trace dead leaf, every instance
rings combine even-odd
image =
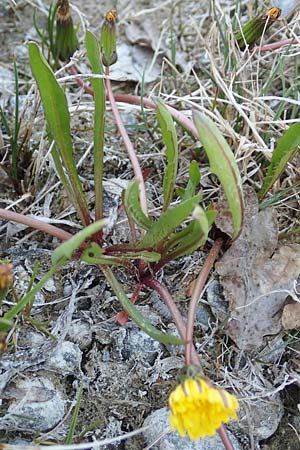
[[[289,292],[293,287],[293,283],[300,273],[300,245],[295,244],[282,246],[275,252],[278,242],[278,226],[276,212],[271,208],[258,212],[258,204],[255,192],[249,188],[245,188],[245,222],[243,230],[240,236],[232,245],[216,265],[216,270],[219,275],[225,297],[229,303],[229,318],[227,326],[227,332],[240,348],[246,350],[256,349],[264,343],[264,336],[278,333],[282,329],[281,321],[282,309]],[[219,314],[221,320],[225,320],[224,314]]]
[[[282,317],[282,323],[283,327],[285,330],[296,329],[300,329],[300,303],[296,303],[292,304],[288,304],[284,306]]]

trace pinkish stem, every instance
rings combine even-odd
[[[129,95],[127,94],[118,94],[114,96],[115,103],[116,102],[131,104],[141,106],[142,103],[148,108],[155,110],[157,109],[157,105],[150,99],[144,97],[142,100],[140,96]],[[183,113],[168,105],[166,106],[172,116],[177,120],[197,139],[199,139],[198,133],[194,124],[191,120],[186,117]],[[76,82],[89,94],[94,95],[93,90],[80,79],[80,78],[76,78]],[[71,67],[70,70],[72,74],[77,75],[78,73],[75,67]]]
[[[283,47],[290,45],[296,44],[300,43],[298,39],[295,39],[291,38],[293,39],[289,39],[276,42],[271,44],[267,44],[259,48],[260,47],[255,47],[253,51],[256,52],[262,53],[263,52],[272,51],[277,49]]]
[[[185,340],[186,334],[186,326],[180,312],[175,303],[171,295],[167,289],[160,283],[156,280],[152,278],[148,278],[142,281],[146,286],[150,287],[155,290],[159,294],[169,310],[171,314],[175,324],[182,339]],[[198,355],[192,343],[191,342],[192,364],[193,364],[201,367]]]
[[[109,100],[114,117],[120,133],[122,137],[130,159],[132,164],[135,175],[136,180],[139,182],[140,198],[141,207],[145,215],[148,216],[147,203],[146,192],[144,180],[142,171],[136,154],[133,146],[130,140],[116,104],[113,92],[112,93],[111,83],[109,77],[109,68],[106,68],[106,73],[107,77],[105,81]]]
[[[186,334],[185,338],[186,342],[186,348],[185,352],[186,364],[188,365],[192,364],[193,355],[192,354],[193,347],[192,346],[193,340],[194,324],[196,312],[201,293],[204,287],[210,272],[221,248],[223,243],[223,238],[218,238],[211,249],[207,258],[196,281],[191,300],[188,314]]]
[[[46,233],[55,237],[63,241],[71,238],[73,235],[57,227],[37,219],[32,218],[28,216],[3,209],[0,209],[0,217],[7,220],[19,223]]]

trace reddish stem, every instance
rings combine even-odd
[[[131,104],[141,106],[142,102],[145,107],[155,110],[157,109],[157,105],[149,98],[143,97],[143,99],[139,96],[130,95],[126,94],[119,94],[114,96],[115,103],[116,102]],[[195,138],[199,140],[199,136],[195,126],[192,120],[188,119],[183,113],[168,105],[166,106],[172,116],[182,124]],[[89,94],[94,95],[94,93],[92,89],[84,83],[84,81],[79,78],[76,78],[76,82]],[[73,65],[70,69],[73,75],[77,75],[78,73],[75,67]]]
[[[192,364],[192,348],[195,317],[198,304],[201,294],[214,263],[222,246],[223,242],[223,238],[218,238],[215,242],[209,253],[207,257],[200,273],[196,281],[191,300],[188,314],[186,334],[185,338],[186,342],[186,348],[185,352],[186,364],[188,365]]]
[[[106,73],[107,77],[105,81],[109,100],[114,117],[120,133],[122,137],[130,159],[132,164],[136,179],[139,183],[140,197],[141,207],[145,215],[148,216],[147,203],[146,192],[144,180],[142,171],[136,154],[133,146],[128,135],[117,107],[113,92],[112,93],[111,83],[109,77],[109,68],[106,68]]]
[[[142,281],[146,286],[150,287],[156,291],[161,297],[168,308],[171,314],[175,324],[177,328],[181,338],[185,340],[186,334],[186,326],[180,312],[171,295],[167,289],[160,283],[156,279],[152,278],[148,278]],[[192,354],[192,364],[202,367],[201,366],[196,350],[191,342]]]
[[[57,227],[37,219],[14,212],[0,208],[0,217],[4,219],[19,223],[46,233],[55,237],[63,241],[70,239],[73,235]]]
[[[276,42],[271,44],[267,44],[259,48],[260,47],[255,47],[254,50],[260,53],[270,51],[276,50],[276,49],[290,45],[297,44],[300,42],[298,39],[294,39],[293,38],[289,39]]]

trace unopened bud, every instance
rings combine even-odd
[[[100,40],[102,56],[103,64],[108,67],[113,64],[117,61],[116,40],[116,32],[117,10],[112,8],[106,15],[101,31],[101,36]]]
[[[268,29],[281,15],[281,8],[273,7],[262,14],[257,16],[250,20],[243,26],[241,31],[236,34],[236,39],[239,46],[241,50],[245,49],[247,45],[250,47],[258,40],[260,39],[264,31]]]
[[[0,291],[2,291],[7,290],[10,286],[13,280],[13,265],[9,263],[5,264],[0,264]]]
[[[78,48],[79,45],[76,33],[76,30],[73,25],[73,20],[72,20],[69,2],[68,0],[57,0],[56,26],[55,53],[58,58],[63,61],[68,61],[70,58]]]

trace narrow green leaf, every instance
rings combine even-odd
[[[6,319],[3,317],[1,318],[0,319],[0,333],[4,333],[9,331],[13,326],[13,322],[10,320]]]
[[[54,264],[51,268],[41,279],[19,302],[7,311],[4,315],[2,319],[5,321],[9,321],[14,318],[15,318],[17,314],[23,310],[26,306],[28,304],[33,300],[35,295],[41,290],[49,279],[52,278],[56,271],[65,264],[67,258],[62,258]],[[2,331],[1,324],[0,322],[0,331]],[[4,323],[5,326],[5,322]]]
[[[171,202],[174,190],[178,167],[178,147],[177,136],[173,119],[171,115],[165,106],[162,100],[160,98],[157,103],[157,115],[160,126],[162,133],[163,142],[166,146],[166,154],[167,164],[165,172],[163,184],[164,202],[163,211],[167,210]]]
[[[109,221],[108,219],[103,219],[93,223],[83,229],[79,232],[74,235],[73,237],[66,241],[54,250],[52,257],[52,263],[55,264],[62,258],[64,257],[70,260],[75,250],[79,249],[80,245],[87,239],[92,235],[96,233],[107,225],[108,225]]]
[[[184,341],[175,336],[170,335],[162,332],[155,328],[139,311],[129,300],[121,285],[115,277],[111,269],[106,266],[105,265],[102,269],[110,285],[121,304],[123,308],[132,319],[139,327],[142,330],[155,340],[167,345],[167,344],[180,345],[184,344]]]
[[[149,230],[138,244],[138,248],[144,247],[148,247],[153,248],[160,242],[167,238],[178,226],[182,224],[191,213],[200,200],[201,194],[199,194],[189,199],[182,202],[178,205],[176,207],[170,208],[165,212],[161,216],[157,222],[154,222]]]
[[[139,259],[143,260],[147,262],[156,262],[160,260],[161,256],[159,253],[142,250],[138,251],[126,251],[122,252],[118,255],[105,255],[103,249],[98,244],[93,242],[82,252],[81,260],[91,264],[96,264],[119,265],[127,265],[129,260]]]
[[[224,190],[232,217],[233,227],[233,239],[237,238],[241,230],[244,214],[244,205],[241,179],[235,158],[222,134],[211,120],[195,110],[193,114],[194,122],[196,127],[201,141],[209,159],[211,173],[212,172],[219,178]]]
[[[28,44],[29,48],[29,54],[31,67],[33,75],[38,85],[44,108],[45,115],[51,132],[61,151],[71,157],[72,157],[72,145],[70,131],[70,117],[66,98],[63,91],[59,85],[51,68],[45,59],[36,43],[31,42]]]
[[[207,241],[209,229],[216,217],[216,211],[209,211],[205,212],[201,207],[197,205],[194,210],[193,213],[194,220],[186,228],[186,233],[181,232],[176,233],[177,240],[173,239],[172,246],[172,250],[168,254],[168,260],[172,260],[186,255],[191,253],[203,245]]]
[[[73,441],[78,420],[78,418],[80,407],[82,397],[83,387],[82,383],[81,382],[78,392],[76,403],[68,432],[65,443],[66,445],[74,443],[73,442]]]
[[[95,194],[95,216],[96,220],[101,220],[103,213],[103,188],[102,184],[103,178],[103,157],[104,139],[105,117],[105,106],[106,96],[104,79],[96,78],[91,78],[90,81],[92,85],[94,93],[95,108],[94,117],[94,172]],[[85,37],[85,43],[87,51],[87,54],[93,73],[99,75],[103,74],[103,67],[102,65],[100,48],[97,40],[93,33],[87,30]]]
[[[37,44],[33,42],[28,43],[31,69],[39,89],[42,101],[47,122],[52,135],[57,145],[58,150],[68,175],[73,190],[73,194],[71,200],[82,220],[85,225],[90,224],[90,219],[88,207],[83,192],[73,157],[73,152],[70,131],[70,118],[67,101],[66,97],[62,89],[59,85],[51,68],[42,54]]]
[[[277,147],[275,149],[273,153],[271,161],[268,167],[266,175],[264,179],[263,184],[258,194],[259,199],[262,199],[272,187],[275,182],[279,178],[286,167],[287,163],[294,155],[297,150],[297,148],[300,144],[300,123],[293,123],[287,130],[278,141]]]
[[[134,180],[129,182],[128,186],[125,192],[124,201],[124,207],[128,215],[135,224],[144,229],[149,230],[152,224],[151,219],[144,214],[141,208],[139,198],[139,185],[137,181]]]
[[[185,200],[194,196],[197,188],[200,182],[201,177],[199,167],[196,161],[192,160],[190,164],[189,171],[189,178],[187,186],[183,191],[181,195],[182,200]]]

